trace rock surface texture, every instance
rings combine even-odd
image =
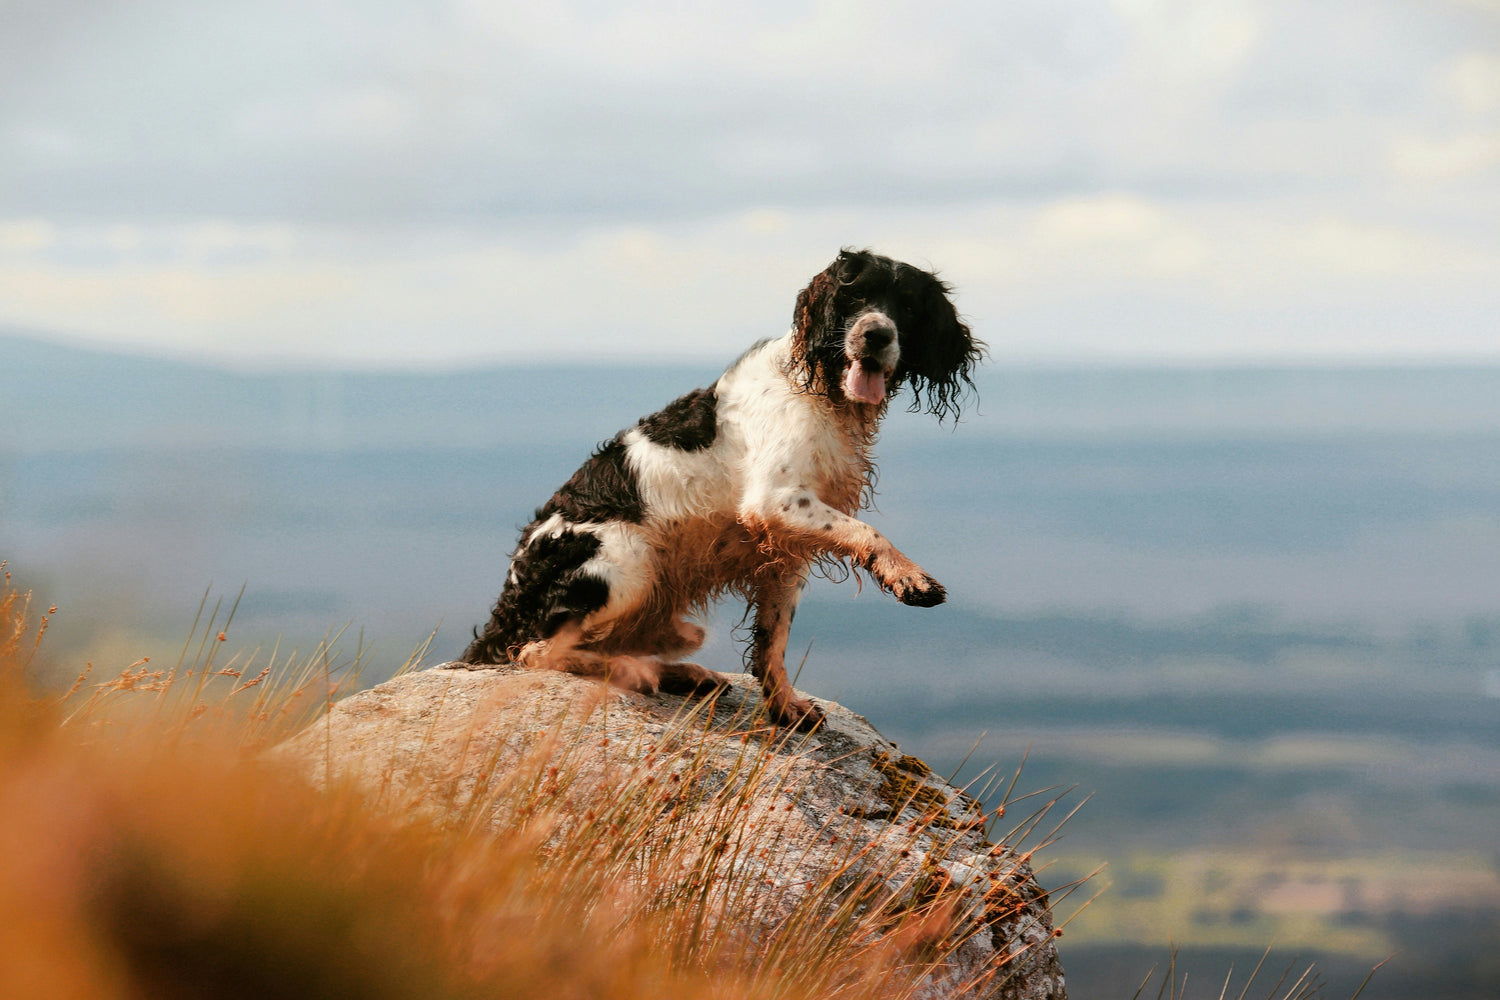
[[[811,735],[772,729],[756,718],[760,694],[748,676],[731,677],[732,687],[708,701],[628,693],[565,674],[504,667],[469,670],[444,665],[397,678],[336,703],[329,715],[274,752],[323,781],[328,773],[441,809],[478,807],[477,820],[498,826],[503,803],[488,794],[507,774],[566,775],[576,788],[605,786],[613,796],[647,788],[671,790],[675,830],[689,829],[696,814],[733,804],[731,821],[747,833],[696,845],[700,853],[724,852],[720,868],[749,888],[721,911],[740,931],[761,941],[805,923],[808,905],[838,901],[907,917],[890,923],[902,946],[936,955],[914,996],[1065,1000],[1047,893],[1038,886],[1026,858],[1010,845],[989,843],[980,805],[880,735],[866,720],[835,703],[823,702],[827,723]]]

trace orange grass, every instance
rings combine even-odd
[[[337,680],[335,659],[327,648],[300,662],[278,686],[247,684],[248,669],[218,665],[206,650],[173,673],[134,663],[111,682],[79,685],[64,704],[28,691],[23,672],[36,645],[27,595],[0,589],[0,921],[0,996],[64,998],[225,997],[749,997],[732,975],[715,979],[673,967],[654,945],[647,925],[605,928],[583,911],[566,920],[539,905],[536,861],[532,853],[456,826],[396,815],[349,788],[317,790],[256,752],[321,710]]]
[[[558,751],[560,730],[540,738],[518,762],[478,745],[487,778],[477,788],[373,788],[336,780],[316,788],[265,749],[307,726],[356,681],[364,651],[342,660],[333,635],[309,654],[221,654],[233,609],[203,604],[176,664],[133,663],[110,680],[96,681],[87,669],[63,698],[37,697],[23,677],[45,628],[29,622],[29,598],[10,588],[8,575],[0,597],[0,909],[0,996],[94,997],[786,997],[905,997],[975,929],[976,893],[939,884],[932,867],[894,890],[872,876],[850,837],[841,868],[805,893],[773,933],[749,934],[747,917],[766,902],[764,856],[787,847],[776,815],[751,815],[755,790],[796,798],[769,731],[745,719],[738,765],[709,782],[702,723],[691,715],[656,745],[630,747],[607,783],[590,780],[580,757]],[[924,824],[892,824],[887,835],[915,850]],[[981,975],[985,985],[1003,984],[1017,955]],[[1022,839],[1038,827],[1045,804],[1010,832]],[[938,861],[957,834],[921,848]]]

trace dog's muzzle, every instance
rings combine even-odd
[[[899,359],[896,325],[882,312],[870,311],[861,315],[849,328],[845,342],[845,352],[848,362],[842,382],[845,397],[855,401],[873,404],[880,403],[885,399],[888,379],[893,372]]]

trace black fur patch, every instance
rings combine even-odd
[[[600,447],[536,513],[536,521],[542,521],[554,514],[561,514],[564,519],[576,523],[599,522],[616,520],[639,523],[644,519],[644,506],[635,477],[626,462],[626,447],[618,436]]]
[[[608,603],[609,589],[606,581],[577,572],[599,550],[600,542],[595,534],[566,527],[556,537],[542,536],[518,549],[511,562],[514,581],[509,578],[483,630],[463,654],[462,661],[475,664],[509,662],[511,650],[551,636],[569,620],[578,620]],[[555,515],[572,524],[618,522],[640,523],[646,514],[637,482],[626,461],[626,447],[620,435],[602,445],[535,514],[534,521],[521,534],[525,540],[537,526]]]
[[[712,446],[716,436],[716,417],[717,397],[715,389],[711,387],[706,389],[697,389],[679,398],[658,412],[642,419],[637,425],[647,439],[658,445],[686,451],[698,451]]]
[[[543,535],[518,550],[510,565],[515,579],[509,578],[484,630],[467,649],[461,660],[470,663],[508,663],[510,651],[533,641],[550,637],[569,620],[577,620],[607,604],[610,589],[604,580],[578,572],[597,552],[601,543],[593,533],[564,528],[557,536]],[[523,538],[535,530],[535,523],[526,529]]]

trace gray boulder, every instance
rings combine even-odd
[[[532,809],[547,788],[555,795],[546,810],[560,838],[574,825],[594,821],[605,806],[659,796],[658,812],[632,814],[633,851],[673,855],[687,872],[715,871],[720,901],[709,920],[729,920],[757,946],[786,933],[828,933],[835,926],[872,936],[888,935],[922,977],[916,998],[997,997],[1013,1000],[1065,1000],[1066,989],[1056,950],[1048,895],[1037,885],[1025,854],[987,840],[981,805],[881,736],[862,716],[826,701],[827,722],[812,735],[773,729],[758,716],[759,686],[743,674],[713,700],[628,693],[567,674],[502,667],[472,670],[445,665],[401,676],[336,703],[329,715],[274,751],[322,783],[331,771],[412,808],[463,814],[502,833],[516,829],[518,774]]]

